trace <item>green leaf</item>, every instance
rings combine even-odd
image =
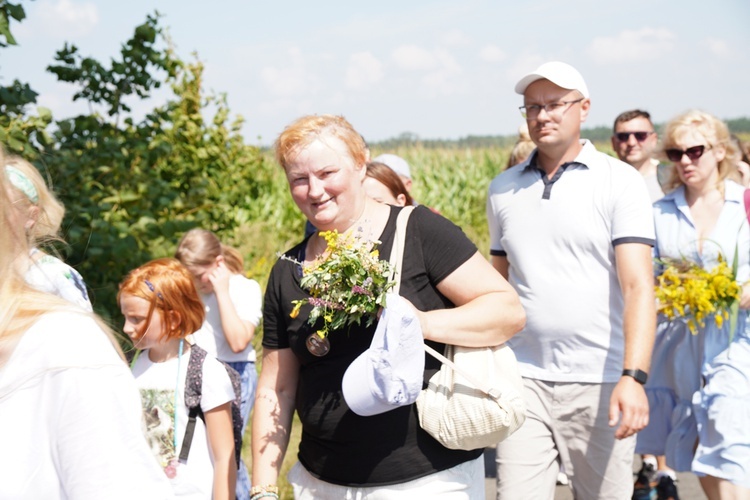
[[[44,107],[39,106],[41,107],[37,107],[37,113],[40,118],[46,121],[51,121],[52,117],[51,109]]]
[[[729,333],[728,337],[729,339],[728,344],[731,344],[738,323],[739,307],[739,300],[735,300],[730,307],[729,312]]]

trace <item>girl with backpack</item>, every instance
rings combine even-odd
[[[175,257],[185,265],[192,275],[205,307],[206,317],[203,326],[194,336],[196,343],[209,353],[233,368],[240,374],[241,388],[241,410],[244,433],[253,403],[257,383],[256,354],[252,341],[261,317],[262,292],[259,283],[243,276],[243,259],[237,250],[223,244],[212,231],[196,228],[185,233],[178,245]],[[240,463],[237,486],[237,498],[249,498],[250,482],[245,465]]]
[[[194,348],[185,338],[200,328],[206,314],[189,272],[176,259],[156,259],[130,272],[119,286],[118,302],[125,320],[123,330],[133,342],[135,348],[142,350],[132,364],[132,370],[141,394],[145,420],[145,431],[152,449],[170,480],[176,497],[200,499],[234,499],[236,477],[235,446],[231,408],[235,395],[227,369],[211,356],[205,357],[200,370],[190,371]],[[186,392],[197,377],[202,388],[198,399],[202,418],[191,418]]]

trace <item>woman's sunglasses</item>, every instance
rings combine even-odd
[[[685,150],[675,149],[668,149],[664,151],[668,159],[673,162],[680,162],[684,154],[692,161],[699,159],[703,155],[705,151],[712,148],[701,145],[691,147]]]

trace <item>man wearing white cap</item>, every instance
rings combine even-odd
[[[630,166],[598,151],[589,141],[580,139],[580,130],[591,106],[588,89],[580,73],[568,64],[550,61],[520,80],[514,90],[524,96],[523,114],[537,149],[522,163],[503,172],[491,182],[487,206],[492,264],[516,288],[527,314],[526,328],[509,342],[515,351],[524,380],[527,420],[520,430],[497,446],[498,499],[553,498],[559,465],[564,465],[577,499],[630,499],[633,490],[632,465],[636,433],[648,423],[648,403],[642,384],[646,382],[655,330],[655,311],[651,257],[654,232],[649,196],[641,175]]]

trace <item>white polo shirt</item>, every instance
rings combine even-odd
[[[550,181],[536,166],[536,151],[524,162],[501,173],[491,182],[487,206],[491,255],[507,256],[509,263],[509,280],[519,294],[527,316],[526,327],[509,342],[517,357],[522,376],[553,382],[615,383],[620,377],[623,367],[623,298],[616,271],[614,245],[626,243],[654,244],[654,223],[649,195],[641,175],[629,165],[600,152],[588,141],[584,140],[582,150],[574,161],[561,166]]]

